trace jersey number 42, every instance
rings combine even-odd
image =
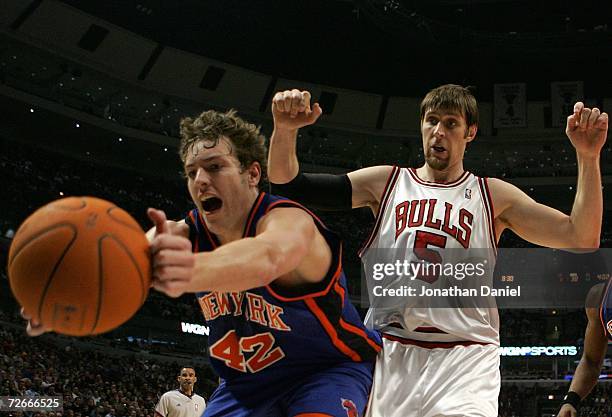
[[[224,336],[210,347],[210,356],[224,362],[229,367],[238,371],[246,373],[248,372],[255,373],[269,366],[285,357],[285,354],[280,347],[274,347],[275,339],[271,333],[261,333],[253,336],[245,337],[239,339],[236,334],[235,329],[227,332]]]

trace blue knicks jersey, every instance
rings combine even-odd
[[[265,193],[261,193],[252,207],[242,237],[255,237],[258,221],[272,209],[280,207],[298,207],[308,212],[331,248],[332,254],[332,263],[324,279],[319,283],[298,287],[281,287],[274,284],[241,292],[222,293],[216,292],[203,292],[196,295],[210,330],[209,337],[209,355],[216,372],[228,383],[253,380],[258,382],[288,381],[301,375],[307,375],[343,362],[373,362],[381,344],[380,335],[376,332],[365,328],[355,308],[350,302],[345,277],[341,264],[341,244],[337,236],[326,228],[318,218],[302,206],[290,200]],[[212,251],[220,245],[218,238],[207,229],[201,213],[195,208],[186,217],[194,252]]]
[[[612,341],[612,277],[606,285],[603,296],[600,309],[600,318],[606,335],[609,341]]]

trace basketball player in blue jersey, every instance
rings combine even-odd
[[[362,257],[372,249],[390,249],[409,254],[411,249],[458,248],[452,255],[469,262],[469,252],[459,250],[474,248],[486,253],[491,266],[495,264],[496,246],[502,231],[509,229],[530,242],[552,248],[588,250],[599,246],[603,207],[602,188],[599,157],[607,136],[608,115],[578,102],[567,120],[566,134],[576,150],[578,165],[577,192],[570,216],[536,202],[518,188],[499,179],[479,177],[463,169],[463,157],[467,144],[475,139],[478,127],[478,109],[476,100],[468,89],[457,85],[444,85],[429,92],[421,103],[420,120],[425,163],[416,169],[387,166],[369,167],[343,175],[309,174],[300,173],[296,152],[297,133],[299,128],[315,123],[323,111],[318,104],[311,105],[309,92],[293,90],[276,93],[271,108],[275,124],[269,152],[269,171],[271,182],[280,185],[279,192],[312,207],[340,210],[368,206],[376,217],[375,227],[361,252]],[[371,417],[497,416],[500,384],[499,363],[499,316],[495,306],[472,308],[438,308],[420,303],[418,307],[402,306],[390,313],[382,309],[369,310],[368,317],[383,332],[383,349],[378,357],[368,411]]]
[[[266,149],[259,129],[237,117],[234,111],[223,113],[208,110],[197,117],[182,119],[180,152],[190,194],[196,207],[180,222],[167,221],[164,211],[149,209],[148,213],[155,226],[149,233],[153,263],[154,287],[172,297],[191,292],[196,293],[205,319],[210,327],[208,351],[212,365],[221,377],[221,384],[211,397],[204,414],[205,417],[342,417],[363,415],[372,381],[373,364],[381,343],[379,334],[364,327],[356,310],[350,302],[341,263],[341,244],[335,234],[330,231],[309,211],[295,202],[260,191],[265,174]]]
[[[608,342],[612,342],[612,286],[610,280],[607,284],[599,284],[590,289],[588,294],[585,308],[588,321],[584,339],[583,354],[574,374],[568,392],[565,396],[558,417],[574,417],[578,416],[581,401],[588,395],[599,380],[602,365],[608,349]]]

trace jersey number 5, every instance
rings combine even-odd
[[[274,336],[270,333],[263,333],[238,339],[235,330],[231,330],[222,338],[210,347],[210,356],[222,361],[229,367],[244,373],[248,372],[255,373],[269,366],[285,357],[284,353],[280,347],[274,347],[275,341]],[[245,352],[254,352],[249,359],[245,359]]]
[[[442,248],[446,247],[447,237],[445,236],[420,230],[418,230],[415,237],[414,250],[415,254],[419,259],[424,261],[429,264],[442,264],[442,256],[436,251],[428,247],[432,246]],[[430,271],[428,267],[426,270],[420,269],[417,279],[430,283],[434,282],[439,278],[435,271]]]

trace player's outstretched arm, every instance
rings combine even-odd
[[[296,150],[297,135],[299,128],[315,123],[323,111],[317,103],[311,106],[310,101],[311,97],[309,91],[289,90],[276,94],[273,99],[272,110],[275,126],[271,138],[268,159],[268,175],[276,193],[287,196],[312,207],[330,210],[340,210],[368,206],[377,214],[379,201],[392,168],[391,166],[383,166],[371,167],[352,172],[347,175],[317,174],[300,173]]]
[[[574,374],[569,390],[570,392],[574,392],[580,399],[584,399],[591,391],[598,381],[602,365],[607,351],[608,342],[601,323],[599,315],[599,310],[596,306],[600,305],[604,287],[603,283],[592,288],[588,295],[586,311],[588,322],[585,334],[583,354]],[[562,406],[557,417],[573,417],[577,416],[577,410],[573,405],[565,403]]]
[[[576,103],[573,114],[568,117],[566,133],[576,150],[578,165],[578,177],[575,201],[570,216],[566,215],[557,210],[537,203],[516,187],[502,181],[493,179],[490,184],[496,218],[502,229],[508,227],[530,242],[549,247],[568,249],[593,249],[599,247],[603,210],[603,199],[599,156],[607,137],[608,123],[608,115],[596,109],[585,108],[582,103]]]
[[[241,291],[267,285],[276,280],[285,285],[293,285],[319,281],[324,277],[331,262],[331,252],[326,242],[317,230],[312,217],[299,208],[276,208],[259,221],[257,237],[242,239],[223,245],[211,252],[191,253],[191,242],[186,237],[162,233],[156,236],[152,243],[154,287],[172,297],[177,297],[187,292],[212,291]]]

